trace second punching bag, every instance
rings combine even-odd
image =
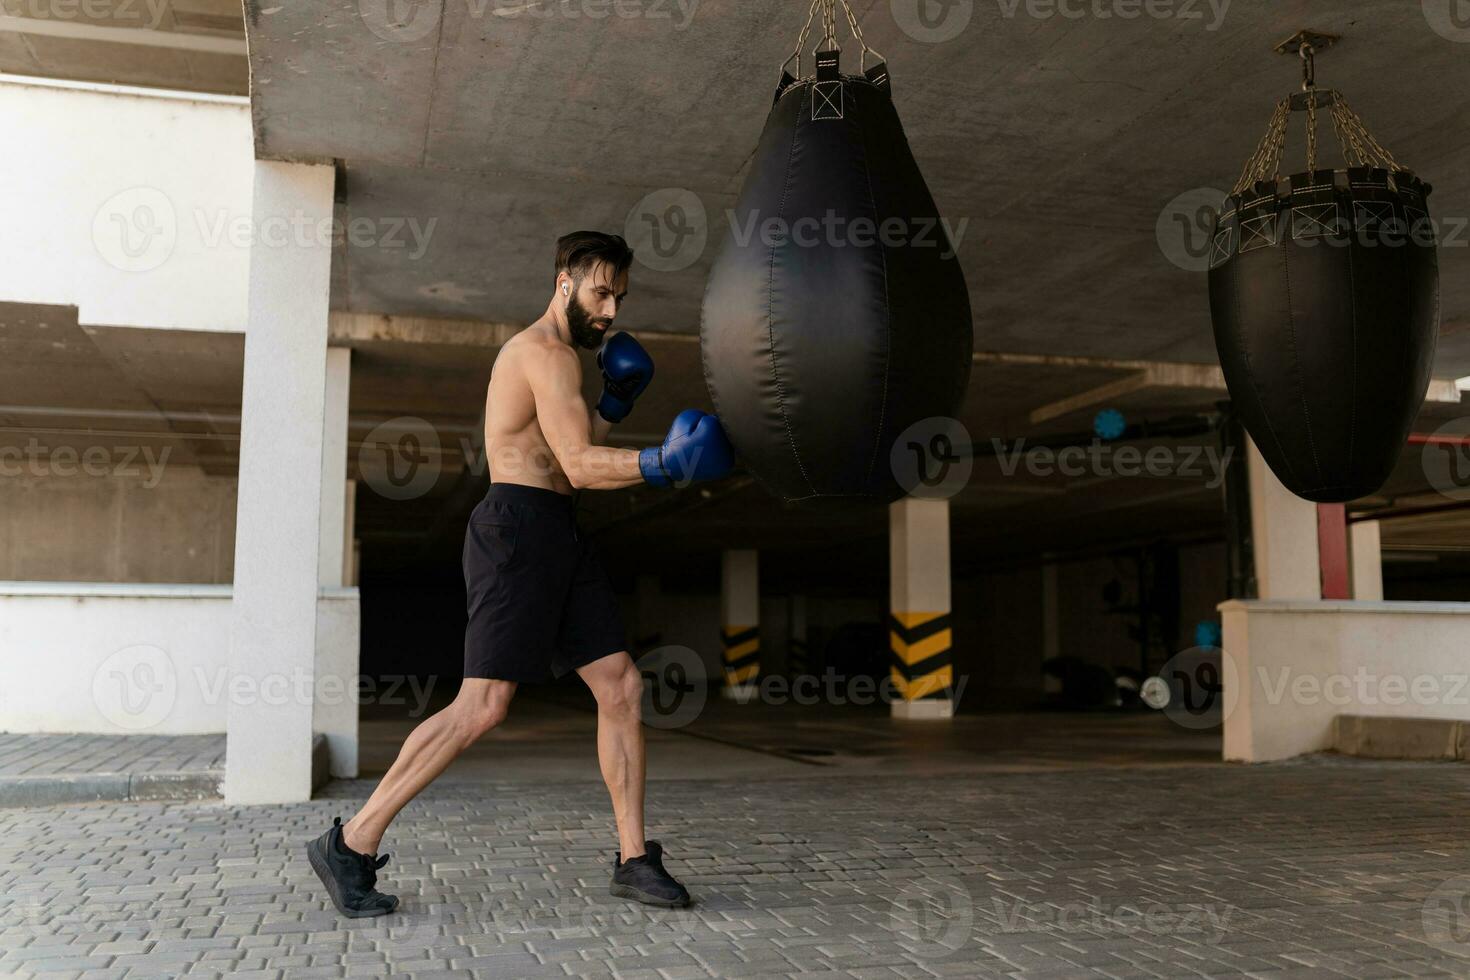
[[[839,74],[837,51],[822,51],[814,79],[783,77],[707,286],[701,332],[705,377],[714,405],[744,465],[771,491],[786,500],[887,502],[904,495],[889,460],[895,441],[905,429],[927,418],[956,415],[967,387],[972,355],[972,329],[968,294],[961,268],[892,105],[886,67],[880,63],[860,75]]]

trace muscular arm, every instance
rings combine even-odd
[[[593,445],[593,425],[588,408],[580,392],[580,372],[575,352],[568,349],[553,349],[546,356],[533,358],[527,372],[536,407],[537,419],[548,444],[570,483],[577,489],[618,489],[642,483],[637,450]]]
[[[595,409],[590,409],[589,413],[592,431],[591,440],[593,444],[601,445],[605,444],[612,428],[613,424],[602,417]]]

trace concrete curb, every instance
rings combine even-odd
[[[1365,758],[1412,760],[1465,761],[1470,747],[1470,729],[1459,720],[1350,715],[1336,716],[1334,727],[1334,747],[1340,754]]]
[[[0,776],[0,807],[39,806],[89,802],[115,802],[216,799],[220,797],[224,773],[220,770],[169,772],[55,774],[34,776]]]
[[[57,805],[96,802],[141,802],[217,800],[223,797],[224,770],[220,769],[183,771],[106,772],[25,776],[0,776],[0,808]],[[313,793],[329,780],[329,752],[325,737],[317,733],[312,741],[312,785]]]

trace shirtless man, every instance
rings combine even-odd
[[[678,414],[663,445],[638,451],[597,445],[628,414],[653,375],[652,360],[631,335],[608,333],[626,293],[632,253],[621,236],[577,231],[558,240],[554,294],[543,316],[506,343],[495,361],[487,391],[485,434],[492,486],[469,520],[463,558],[469,608],[463,683],[454,702],[416,727],[366,804],[344,826],[339,819],[308,847],[308,857],[339,911],[350,918],[384,915],[397,908],[398,898],[375,891],[376,872],[389,858],[376,855],[382,837],[398,812],[478,738],[503,722],[518,683],[542,681],[576,670],[598,702],[597,746],[601,768],[612,802],[621,848],[615,856],[611,894],[653,905],[680,907],[690,903],[688,891],[663,868],[661,846],[644,835],[645,750],[640,718],[642,678],[626,650],[616,597],[589,541],[575,527],[572,490],[624,488],[643,482],[666,488],[726,476],[734,453],[716,417],[690,408]],[[606,388],[591,412],[581,396],[582,370],[577,348],[596,349]]]

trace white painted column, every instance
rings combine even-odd
[[[321,472],[321,518],[319,556],[319,586],[324,590],[339,590],[353,585],[355,482],[348,479],[351,348],[334,347],[327,349]],[[355,692],[360,671],[359,623],[349,621],[358,606],[349,603],[329,617],[325,608],[318,620],[312,730],[326,739],[331,776],[349,779],[357,775],[358,735],[358,706]]]
[[[1317,505],[1296,496],[1286,489],[1270,470],[1253,441],[1247,438],[1247,454],[1252,530],[1251,536],[1259,599],[1321,599],[1321,573],[1318,548]]]
[[[351,527],[348,523],[347,475],[348,469],[348,423],[351,359],[351,348],[333,347],[327,349],[321,471],[322,475],[319,562],[319,584],[326,589],[348,585],[348,554],[351,544]]]
[[[255,695],[230,694],[224,797],[231,804],[295,802],[310,799],[312,786],[313,684],[317,633],[323,498],[323,447],[326,406],[328,319],[331,241],[317,230],[333,216],[333,167],[256,161],[253,185],[254,243],[251,250],[243,388],[230,666],[232,691],[256,691]],[[342,484],[329,488],[336,497]]]
[[[722,554],[721,623],[722,660],[725,686],[721,691],[725,697],[741,701],[754,697],[759,678],[760,663],[758,551],[749,549],[731,549]]]
[[[897,693],[890,710],[895,719],[948,719],[953,717],[953,690],[949,510],[949,500],[908,497],[890,504],[890,640],[893,657],[890,676]]]
[[[1380,521],[1358,521],[1349,525],[1349,541],[1353,600],[1383,600],[1383,588]]]

